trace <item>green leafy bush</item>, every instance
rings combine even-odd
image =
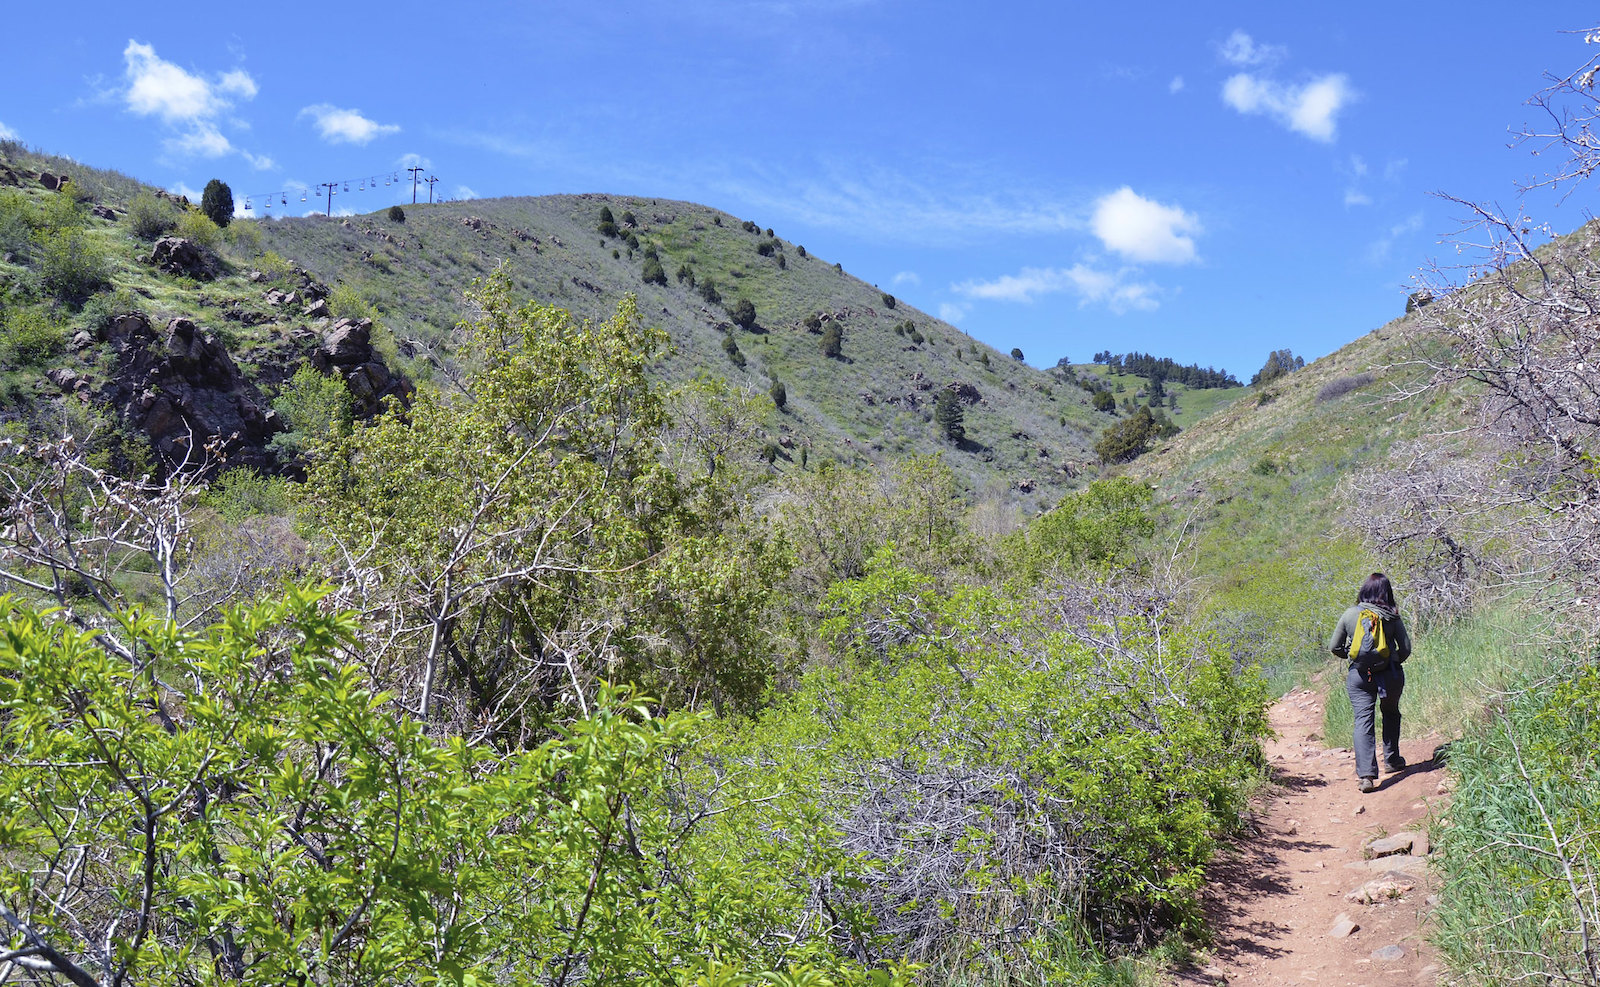
[[[147,241],[155,240],[172,230],[177,224],[178,210],[169,200],[158,197],[146,189],[137,194],[130,202],[123,220],[133,235]]]
[[[399,224],[403,224],[406,220],[406,216],[402,207],[398,205],[392,205],[387,212],[387,218],[392,222]]]
[[[641,273],[641,278],[644,283],[665,286],[668,280],[663,266],[657,257],[647,256],[642,266]]]
[[[14,307],[6,311],[0,327],[4,331],[0,338],[0,365],[40,367],[63,350],[66,340],[66,327],[37,309]]]
[[[843,333],[837,321],[830,321],[822,335],[820,342],[820,351],[825,357],[836,358],[842,356],[842,349]]]
[[[270,446],[279,456],[285,458],[301,456],[313,451],[316,446],[348,433],[353,420],[354,411],[353,400],[343,380],[335,374],[322,374],[308,363],[303,365],[287,383],[272,407],[284,421],[285,430],[272,439]]]
[[[208,254],[215,257],[220,249],[222,241],[221,228],[200,210],[184,210],[178,219],[174,231],[177,236],[190,240]]]
[[[785,385],[777,379],[773,379],[769,387],[769,394],[776,408],[781,411],[786,407],[787,401],[787,391]]]
[[[732,363],[738,368],[743,369],[748,361],[732,336],[728,335],[723,337],[722,347]]]
[[[41,229],[35,236],[37,266],[42,283],[57,299],[78,307],[94,293],[109,283],[110,265],[103,252],[88,234],[80,228]]]
[[[757,315],[756,308],[750,300],[742,298],[736,301],[728,310],[731,319],[740,327],[748,330],[756,325]]]
[[[951,389],[942,389],[935,400],[934,420],[942,437],[958,445],[966,439],[966,432],[964,424],[964,409],[959,399]]]

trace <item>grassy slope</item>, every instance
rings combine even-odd
[[[1093,469],[1091,447],[1099,424],[1083,393],[974,340],[947,324],[901,303],[889,309],[878,290],[786,240],[772,257],[756,252],[767,231],[745,231],[737,217],[688,202],[592,195],[482,200],[407,208],[404,224],[392,223],[381,213],[338,221],[298,219],[261,224],[268,247],[303,264],[326,280],[357,284],[397,336],[448,349],[463,290],[503,261],[521,293],[592,318],[607,315],[626,291],[636,294],[643,317],[668,331],[677,350],[662,369],[668,380],[685,380],[704,370],[765,394],[773,377],[786,384],[789,406],[768,423],[775,436],[791,433],[796,449],[809,443],[810,453],[859,463],[905,453],[942,451],[971,489],[1031,480],[1043,491],[1072,485],[1072,475]],[[933,393],[953,381],[972,384],[983,399],[965,412],[970,444],[957,451],[937,437],[931,418]],[[753,332],[733,327],[722,306],[708,303],[673,275],[686,263],[700,280],[711,277],[727,305],[742,297],[755,304],[759,322]],[[843,359],[822,357],[819,335],[807,330],[802,320],[816,312],[837,313],[844,328]],[[602,205],[620,220],[626,210],[636,213],[638,250],[595,231]],[[642,282],[643,249],[653,243],[670,281],[661,287]],[[722,341],[730,331],[748,363],[742,371],[730,362]],[[907,319],[926,339],[920,346],[892,330]]]

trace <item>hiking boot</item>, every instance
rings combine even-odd
[[[1377,789],[1377,782],[1375,778],[1364,777],[1359,779],[1358,788],[1361,793],[1370,793]]]
[[[1386,773],[1397,773],[1403,771],[1407,768],[1407,763],[1403,757],[1399,755],[1385,759],[1384,766]]]

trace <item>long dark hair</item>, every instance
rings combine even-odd
[[[1358,593],[1358,603],[1377,603],[1392,610],[1397,608],[1392,585],[1387,576],[1380,572],[1373,572],[1363,583]]]

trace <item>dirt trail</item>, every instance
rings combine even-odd
[[[1265,747],[1275,784],[1258,805],[1254,827],[1212,867],[1206,906],[1217,940],[1195,967],[1174,979],[1176,984],[1279,985],[1402,987],[1438,984],[1441,966],[1425,937],[1429,895],[1424,824],[1430,812],[1442,809],[1444,771],[1431,759],[1438,737],[1402,739],[1402,753],[1410,765],[1406,772],[1382,777],[1379,791],[1363,795],[1357,791],[1353,755],[1348,748],[1327,750],[1321,737],[1322,703],[1319,694],[1306,690],[1285,695],[1270,711],[1276,736]],[[1364,847],[1371,839],[1408,833],[1420,835],[1411,852],[1376,858]],[[1346,897],[1366,886],[1372,904]],[[1338,927],[1344,918],[1358,926],[1353,933]]]

